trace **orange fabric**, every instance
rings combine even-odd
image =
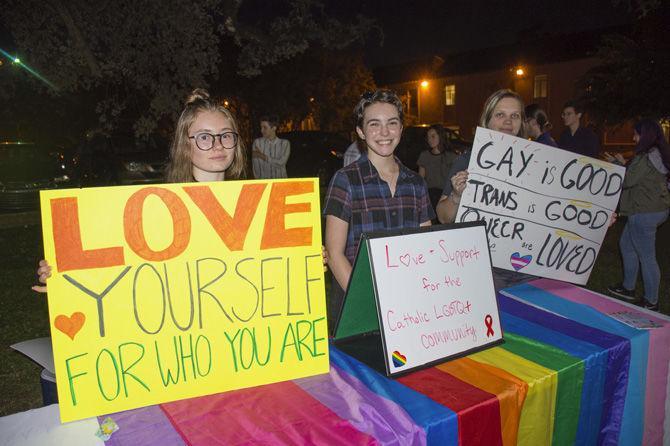
[[[521,412],[528,389],[528,384],[524,381],[499,368],[464,357],[437,366],[437,368],[489,393],[496,395],[499,401],[503,445],[508,446],[513,446],[517,444],[518,429]]]

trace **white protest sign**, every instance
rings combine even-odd
[[[625,172],[624,167],[483,128],[477,128],[470,161],[468,184],[463,194],[456,221],[463,222],[485,219],[493,265],[497,267],[570,282],[583,285],[587,282],[609,224],[610,218],[617,206]]]
[[[500,341],[502,337],[484,225],[476,225],[460,228],[436,230],[405,235],[369,238],[368,245],[376,290],[378,310],[388,370],[392,374],[433,363],[448,357],[481,348]]]

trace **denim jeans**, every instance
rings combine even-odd
[[[622,234],[619,245],[623,261],[624,277],[623,286],[627,289],[631,290],[635,288],[640,264],[641,265],[644,288],[644,299],[655,305],[658,301],[658,292],[660,281],[660,269],[656,257],[655,241],[657,227],[667,220],[670,211],[666,210],[659,212],[641,213],[630,215]]]

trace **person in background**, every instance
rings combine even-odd
[[[600,150],[600,145],[597,135],[591,130],[581,126],[581,120],[583,113],[582,108],[573,101],[569,101],[564,104],[563,111],[561,115],[565,126],[567,127],[560,136],[558,144],[560,148],[571,152],[596,158],[599,154]]]
[[[430,202],[425,181],[417,174],[402,164],[394,154],[401,137],[403,128],[403,110],[401,101],[395,93],[389,90],[379,90],[364,93],[353,111],[357,134],[366,146],[366,153],[353,163],[337,171],[330,182],[325,201],[323,212],[326,218],[325,239],[329,259],[328,264],[333,274],[328,303],[329,327],[333,327],[340,310],[362,234],[366,232],[411,228],[430,225],[435,215]]]
[[[449,150],[446,133],[442,125],[438,124],[433,124],[429,128],[426,134],[426,141],[429,149],[422,151],[417,161],[419,175],[426,180],[431,203],[431,205],[435,208],[441,196],[444,183],[448,173],[454,161],[458,157],[455,153]]]
[[[653,120],[643,119],[634,126],[635,156],[629,163],[626,170],[620,202],[620,214],[628,217],[619,243],[623,264],[623,283],[608,287],[609,293],[626,301],[636,302],[635,288],[640,267],[644,286],[643,307],[658,312],[658,296],[660,280],[660,270],[656,257],[656,232],[658,227],[667,220],[670,206],[670,192],[667,186],[666,177],[670,168],[670,147],[664,137],[661,126]]]
[[[502,89],[493,93],[486,101],[479,122],[479,126],[514,136],[525,137],[525,130],[523,124],[525,120],[523,101],[517,92],[507,89]],[[461,196],[466,186],[468,177],[467,168],[470,162],[471,150],[468,150],[458,157],[454,162],[446,178],[441,196],[436,209],[437,217],[441,223],[454,223],[460,202]]]
[[[550,131],[552,126],[548,119],[546,112],[537,104],[531,104],[525,107],[525,113],[526,117],[525,122],[525,127],[527,135],[534,141],[542,144],[554,147],[559,147],[551,135]]]
[[[254,177],[258,179],[264,179],[287,178],[286,164],[290,155],[290,142],[285,139],[278,138],[276,133],[278,122],[277,116],[271,115],[260,117],[260,127],[262,136],[253,141],[252,160]]]
[[[354,162],[360,158],[362,154],[359,145],[358,137],[355,135],[355,140],[349,145],[344,154],[343,159],[343,168]]]

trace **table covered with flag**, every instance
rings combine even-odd
[[[505,289],[497,295],[505,342],[501,345],[391,380],[331,345],[329,374],[109,414],[121,428],[106,442],[110,445],[171,444],[215,445],[282,444],[371,445],[375,444],[504,445],[563,445],[580,444],[659,445],[670,444],[669,367],[670,357],[670,319],[565,283],[542,279]],[[617,312],[638,314],[659,327],[648,329],[637,329],[610,316]]]

